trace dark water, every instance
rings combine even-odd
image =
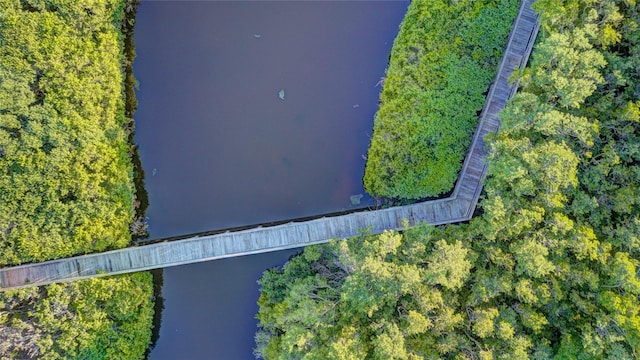
[[[138,57],[133,68],[139,81],[136,139],[147,176],[146,182],[150,201],[148,212],[151,237],[157,238],[306,216],[371,205],[373,200],[365,194],[359,204],[352,204],[350,196],[364,193],[361,180],[380,88],[376,85],[384,73],[392,43],[408,3],[401,1],[208,1],[166,2],[146,1],[140,5],[135,32]],[[282,264],[294,250],[171,268],[164,270],[163,296],[165,301],[159,340],[150,359],[251,359],[258,292],[256,281],[266,268]],[[284,90],[284,100],[280,100],[280,90]]]
[[[162,289],[165,309],[162,313],[160,336],[149,358],[156,359],[253,359],[252,350],[255,345],[253,338],[257,324],[254,317],[258,310],[256,303],[260,294],[256,282],[265,269],[280,265],[300,250],[288,250],[278,252],[193,264],[165,269],[163,273],[164,284]]]

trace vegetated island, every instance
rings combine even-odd
[[[373,134],[367,157],[364,179],[365,190],[373,196],[394,199],[419,199],[439,196],[452,190],[471,142],[489,87],[497,72],[512,24],[520,4],[520,0],[436,1],[412,1],[409,7],[392,48],[389,64],[383,83],[379,109],[374,118]]]
[[[261,291],[256,354],[264,358],[351,359],[635,359],[640,352],[640,72],[640,16],[635,1],[570,1],[539,0],[534,7],[541,17],[541,30],[529,67],[520,74],[520,89],[501,114],[502,128],[490,141],[490,167],[481,204],[482,214],[466,224],[439,227],[419,226],[399,233],[389,232],[309,247],[282,268],[267,270],[260,281]],[[438,1],[423,1],[430,6],[444,6]]]
[[[133,27],[136,1],[108,0],[74,2],[15,0],[0,0],[0,170],[0,266],[13,265],[123,247],[129,244],[136,203],[132,157],[134,150],[128,139],[134,123],[130,117],[135,107],[130,69],[134,54],[132,47],[124,48]],[[150,341],[153,312],[153,294],[151,274],[138,273],[0,293],[0,357],[15,359],[141,359]]]

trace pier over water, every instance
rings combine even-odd
[[[476,208],[488,167],[484,140],[486,135],[497,132],[500,125],[498,114],[517,89],[517,84],[510,84],[508,80],[514,70],[526,66],[539,26],[537,16],[530,7],[534,0],[523,0],[513,25],[497,75],[490,89],[471,145],[452,195],[446,198],[384,209],[361,212],[300,222],[294,222],[268,227],[260,227],[239,231],[131,247],[110,251],[11,267],[0,269],[0,290],[5,290],[126,273],[219,259],[300,247],[327,242],[332,239],[343,239],[359,235],[364,229],[375,235],[389,229],[402,230],[405,226],[423,222],[438,225],[467,221],[471,219]]]

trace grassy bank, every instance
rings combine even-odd
[[[126,246],[130,240],[130,225],[134,219],[136,199],[129,134],[132,130],[131,114],[136,105],[128,97],[126,81],[134,81],[129,75],[133,52],[125,47],[127,34],[123,25],[135,12],[136,7],[121,0],[61,3],[52,1],[0,0],[0,169],[5,169],[0,175],[0,266],[45,260]],[[135,274],[124,276],[1,293],[0,299],[5,305],[0,317],[0,358],[141,358],[149,341],[153,304],[150,274]]]
[[[416,199],[441,195],[452,189],[477,125],[477,116],[483,105],[490,84],[496,73],[509,32],[519,4],[518,0],[464,0],[458,1],[424,0],[411,2],[394,44],[380,99],[380,107],[375,117],[373,134],[364,177],[365,189],[373,196],[406,199]]]

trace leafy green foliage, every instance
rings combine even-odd
[[[133,11],[132,4],[121,0],[74,1],[0,0],[0,170],[0,266],[37,261],[125,246],[130,239],[129,228],[134,212],[134,196],[128,132],[132,125],[130,117],[135,104],[131,92],[125,105],[124,65],[132,60],[132,49],[125,58],[122,24]],[[143,273],[104,279],[99,279],[0,293],[0,358],[15,359],[140,359],[150,341],[153,307],[151,275]]]
[[[124,5],[121,1],[75,2],[62,5],[57,3],[1,0],[2,13],[0,23],[0,153],[0,217],[0,265],[46,260],[62,256],[126,246],[130,238],[129,225],[133,216],[133,186],[124,112],[122,57],[122,42],[119,25],[122,19]]]
[[[295,267],[268,271],[261,282],[260,319],[263,333],[257,338],[257,352],[267,358],[313,358],[329,344],[344,344],[334,358],[379,358],[392,352],[402,359],[635,359],[640,355],[640,148],[640,14],[634,1],[539,0],[535,5],[541,16],[543,29],[528,69],[521,74],[521,89],[501,113],[502,128],[491,140],[489,172],[481,205],[483,214],[465,225],[405,230],[402,235],[389,233],[380,236],[352,239],[313,249],[321,258],[294,258]],[[331,285],[330,311],[318,312],[312,292],[307,292],[303,312],[307,318],[319,317],[321,328],[306,327],[286,314],[300,304],[290,300],[293,287],[303,278],[307,291],[330,277],[340,281]],[[294,329],[312,341],[298,343]],[[268,285],[277,278],[281,286],[276,289]]]
[[[137,273],[109,278],[84,280],[66,284],[58,284],[0,293],[0,301],[3,305],[0,314],[0,323],[5,325],[0,327],[0,354],[2,358],[21,359],[141,359],[151,338],[150,324],[153,316],[153,306],[151,277],[150,273]]]
[[[411,2],[394,44],[380,100],[380,107],[375,117],[373,134],[364,177],[365,188],[373,195],[394,198],[415,199],[439,195],[451,190],[456,180],[477,123],[477,115],[484,105],[485,95],[496,72],[519,2],[515,0],[465,0],[457,1],[429,0]]]
[[[457,292],[469,278],[473,253],[460,241],[450,243],[437,239],[431,227],[418,227],[402,233],[386,232],[377,236],[365,235],[348,242],[334,242],[327,246],[308,247],[301,256],[295,257],[281,269],[268,270],[260,283],[262,289],[259,318],[264,329],[256,335],[257,353],[267,358],[345,359],[349,358],[398,359],[410,359],[426,352],[434,352],[430,345],[445,349],[454,348],[465,339],[455,336],[455,330],[462,330],[464,316],[455,309],[459,304]]]

